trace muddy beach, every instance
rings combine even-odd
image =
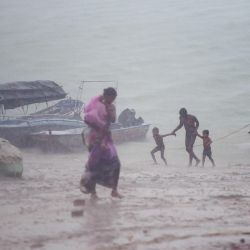
[[[132,146],[128,144],[117,147],[122,161],[122,168],[119,186],[124,198],[119,200],[110,197],[110,190],[99,186],[97,190],[99,197],[98,201],[93,200],[79,191],[79,181],[87,156],[86,152],[66,154],[44,154],[40,152],[28,150],[23,152],[24,164],[24,173],[22,179],[0,178],[0,214],[1,218],[0,231],[1,250],[24,249],[61,249],[116,250],[205,249],[250,249],[250,165],[218,165],[213,168],[208,164],[204,167],[193,167],[189,168],[184,164],[170,164],[166,168],[163,163],[155,166],[150,158],[139,155],[145,153],[141,143]],[[72,211],[82,208],[82,216],[72,216]],[[76,199],[84,200],[80,207],[76,207],[74,203]],[[137,147],[137,154],[133,154],[133,147]]]

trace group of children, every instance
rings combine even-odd
[[[153,137],[155,141],[156,145],[156,147],[151,151],[151,155],[155,164],[157,164],[157,162],[154,154],[160,151],[161,157],[161,158],[164,162],[166,166],[168,164],[164,155],[165,150],[165,146],[162,138],[173,135],[176,136],[175,131],[176,131],[175,129],[172,133],[166,134],[161,135],[159,132],[159,128],[155,127],[152,130]],[[211,148],[212,141],[210,137],[209,136],[209,130],[203,130],[202,135],[198,134],[197,129],[193,131],[194,137],[193,135],[194,139],[193,144],[196,136],[200,137],[203,141],[203,149],[202,166],[204,166],[205,160],[207,156],[211,162],[214,167],[215,163],[212,157],[212,153]],[[196,167],[200,162],[200,161],[197,157],[196,163]],[[192,165],[192,159],[189,164],[190,165]],[[189,150],[187,147],[187,151],[189,152]],[[181,112],[180,110],[180,113],[182,116]],[[185,123],[184,121],[184,125],[185,127]]]

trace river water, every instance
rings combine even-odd
[[[84,85],[82,98],[85,102],[94,93],[100,93],[104,87],[118,83],[119,97],[117,101],[118,112],[127,107],[132,108],[149,123],[160,128],[162,133],[170,131],[178,124],[178,110],[182,107],[186,107],[190,113],[196,115],[200,122],[200,129],[209,129],[213,140],[228,134],[250,123],[250,31],[250,2],[246,0],[213,0],[209,1],[136,0],[121,1],[113,0],[75,0],[71,1],[61,0],[47,0],[41,1],[25,0],[21,1],[15,0],[6,1],[0,0],[0,56],[0,82],[23,80],[50,79],[60,83],[72,98],[77,98],[81,80],[111,80],[116,82],[111,84],[90,83]],[[228,157],[233,161],[238,156],[249,162],[249,152],[250,148],[248,130],[246,128],[243,132],[220,143],[216,150],[223,159]],[[183,144],[182,135],[169,143],[177,148]]]

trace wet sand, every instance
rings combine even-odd
[[[19,249],[56,249],[119,250],[198,249],[250,249],[250,165],[218,165],[213,169],[208,162],[206,168],[198,167],[189,168],[182,164],[165,166],[161,164],[154,166],[149,157],[134,157],[132,148],[129,152],[128,147],[118,147],[122,161],[122,168],[119,186],[124,198],[119,200],[110,197],[110,190],[102,187],[97,189],[100,199],[94,201],[79,191],[79,181],[87,155],[86,153],[60,154],[44,154],[31,150],[23,152],[24,162],[24,173],[22,179],[0,178],[0,214],[1,218],[0,229],[0,250]],[[72,217],[71,212],[78,208],[73,205],[74,199],[84,199],[83,216]]]

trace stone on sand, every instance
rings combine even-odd
[[[0,138],[0,175],[10,176],[17,177],[21,177],[22,175],[23,169],[23,165],[22,156],[20,150],[16,147],[11,144],[7,140]]]

